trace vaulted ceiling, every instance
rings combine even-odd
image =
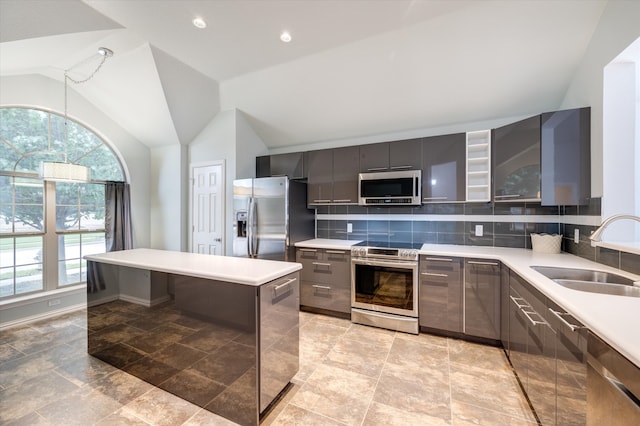
[[[72,87],[143,143],[151,147],[189,143],[219,111],[236,108],[244,112],[267,146],[275,148],[414,129],[421,129],[535,113],[558,107],[583,56],[607,1],[543,0],[497,1],[403,0],[0,0],[0,77],[39,74],[62,81],[65,69],[72,67],[79,78],[96,64],[77,65],[93,55],[101,45],[116,52],[91,82]],[[192,26],[193,17],[202,17],[209,25],[203,30]],[[289,43],[280,42],[279,35],[287,29],[294,39]]]

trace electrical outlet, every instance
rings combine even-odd
[[[53,306],[58,305],[61,303],[60,299],[53,299],[48,301],[48,305],[49,307]]]
[[[483,237],[483,225],[475,225],[475,236],[481,237],[482,235]]]
[[[574,243],[578,244],[580,240],[579,235],[579,230],[580,229],[576,228],[574,230]]]
[[[353,228],[352,223],[347,223],[347,233],[351,233],[353,232]]]

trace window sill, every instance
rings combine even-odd
[[[636,254],[640,255],[640,242],[597,242],[592,246],[597,247],[601,247],[628,253]]]
[[[84,292],[86,292],[86,283],[82,283],[58,289],[49,291],[35,293],[19,297],[12,298],[0,301],[0,310],[5,309],[13,308],[30,304],[36,302],[45,301],[62,297],[62,296]]]

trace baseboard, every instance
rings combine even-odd
[[[86,304],[82,303],[83,304],[78,304],[51,311],[44,313],[21,318],[16,320],[7,322],[0,324],[0,331],[18,326],[24,325],[38,321],[58,316],[67,313],[78,311],[86,308]]]
[[[122,294],[121,293],[117,299],[127,302],[148,307],[152,307],[171,300],[170,296],[168,295],[152,300],[140,298]]]

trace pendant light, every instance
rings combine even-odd
[[[40,164],[40,176],[43,180],[52,181],[81,182],[89,182],[91,179],[91,169],[86,166],[70,163],[67,156],[68,136],[68,114],[67,110],[68,104],[68,82],[70,81],[75,84],[81,84],[90,80],[100,69],[106,60],[113,55],[113,51],[107,48],[100,47],[97,54],[101,56],[100,62],[95,69],[87,78],[80,80],[75,80],[68,74],[72,69],[93,59],[94,55],[64,71],[64,162],[57,162],[45,161]]]

